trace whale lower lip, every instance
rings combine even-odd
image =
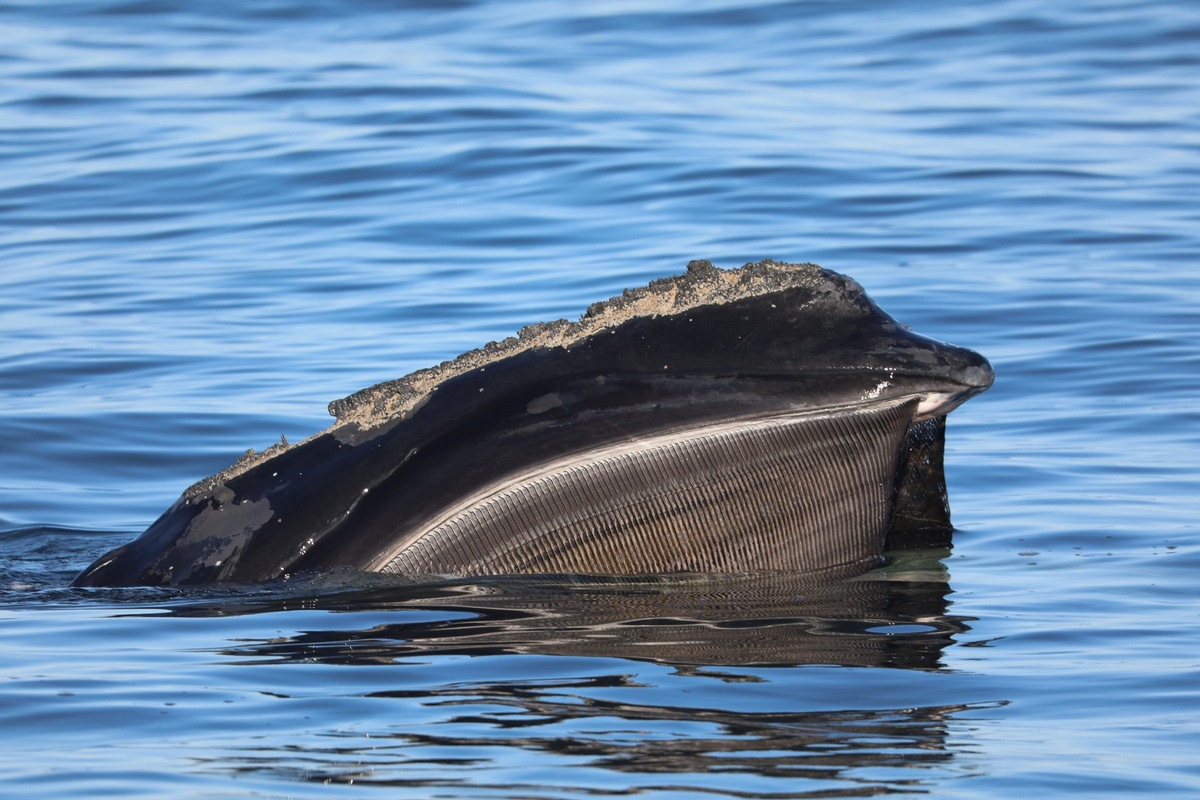
[[[974,386],[957,391],[927,393],[920,396],[918,404],[914,413],[914,422],[920,422],[936,417],[945,416],[971,398],[985,390]]]
[[[868,565],[911,524],[948,537],[950,528],[941,475],[940,417],[992,383],[991,368],[979,354],[912,334],[881,311],[851,279],[816,267],[765,262],[726,272],[696,261],[684,277],[661,280],[590,309],[581,322],[534,325],[513,338],[332,404],[336,425],[297,445],[277,445],[193,486],[137,539],[101,557],[75,580],[75,585],[185,584],[276,579],[300,571],[345,567],[359,570],[469,575],[552,572],[615,574],[781,570],[817,573],[852,563]]]

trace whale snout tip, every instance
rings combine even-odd
[[[934,390],[923,393],[913,421],[922,421],[933,417],[946,415],[968,400],[985,391],[993,384],[995,377],[994,369],[986,358],[976,352],[962,348],[956,348],[962,361],[943,374],[945,383]]]
[[[984,391],[994,383],[995,373],[989,361],[976,353],[977,362],[968,366],[961,371],[960,378],[963,384],[974,389],[976,393]]]

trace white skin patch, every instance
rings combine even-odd
[[[864,393],[861,399],[863,401],[879,399],[883,391],[891,385],[890,381],[881,381],[872,389]]]
[[[879,398],[882,394],[884,390],[891,386],[891,379],[894,379],[895,375],[894,371],[889,370],[889,380],[881,381],[872,389],[864,393],[860,399],[862,401],[874,400]]]

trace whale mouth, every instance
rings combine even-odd
[[[995,375],[990,363],[981,357],[971,353],[979,361],[963,368],[946,381],[952,388],[921,392],[916,395],[919,401],[914,416],[914,424],[936,417],[945,416],[973,397],[985,391],[992,385]]]
[[[958,391],[948,392],[930,392],[919,395],[919,400],[913,419],[914,423],[923,421],[941,416],[945,416],[971,398],[984,391],[987,387],[969,387]]]

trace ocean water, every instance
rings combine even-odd
[[[1200,66],[1200,7],[1183,1],[646,3],[96,0],[0,0],[0,693],[0,795],[44,797],[795,798],[924,794],[935,797],[1194,797],[1200,781]],[[816,262],[856,278],[887,311],[920,332],[986,353],[997,370],[996,386],[950,416],[947,467],[956,532],[954,549],[905,553],[858,580],[816,587],[785,579],[549,584],[503,580],[432,584],[325,579],[191,591],[68,589],[71,578],[102,552],[140,533],[188,484],[286,436],[294,442],[327,426],[326,402],[601,300],[705,257],[726,268],[762,258]]]

